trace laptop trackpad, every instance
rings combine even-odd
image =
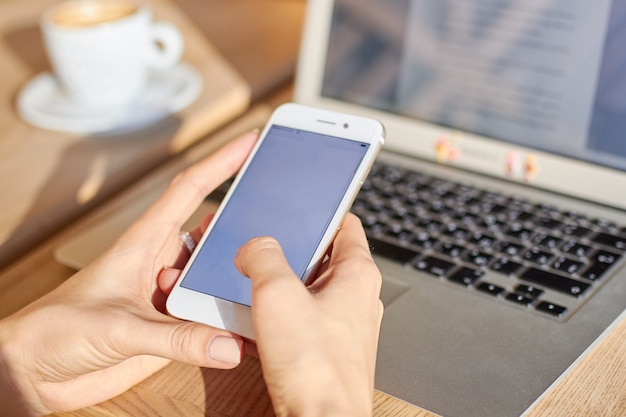
[[[392,279],[385,277],[383,280],[380,299],[381,298],[384,306],[387,307],[396,299],[403,293],[408,290],[410,286],[404,283],[396,281]]]

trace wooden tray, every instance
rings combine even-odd
[[[165,20],[176,24],[182,31],[186,41],[183,61],[195,67],[203,78],[204,88],[199,98],[184,110],[140,131],[118,135],[84,137],[48,131],[33,127],[22,121],[16,111],[15,104],[17,93],[32,77],[50,68],[46,56],[38,23],[41,11],[58,0],[0,0],[0,153],[0,205],[2,212],[0,219],[0,269],[21,254],[171,157],[240,114],[249,106],[250,94],[248,85],[207,40],[175,3],[168,0],[150,0],[156,20]]]

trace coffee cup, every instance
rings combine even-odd
[[[69,0],[54,6],[46,11],[40,19],[44,41],[54,74],[64,94],[76,105],[94,108],[113,108],[128,105],[141,94],[147,83],[151,72],[173,66],[180,60],[184,47],[184,40],[179,30],[171,24],[153,21],[151,9],[147,5],[131,0]]]

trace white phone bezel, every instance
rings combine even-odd
[[[311,262],[306,269],[304,280],[313,272],[325,254],[345,215],[348,211],[356,195],[384,141],[384,128],[378,121],[371,119],[296,104],[288,103],[277,108],[261,133],[259,139],[232,184],[215,214],[214,221],[218,218],[266,135],[272,125],[278,125],[369,143],[369,148],[319,245],[316,250]],[[203,236],[167,299],[167,310],[170,315],[183,319],[203,323],[214,327],[230,331],[252,340],[256,340],[249,307],[200,292],[182,287],[181,283],[212,228],[214,220]]]

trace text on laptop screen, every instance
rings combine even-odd
[[[415,118],[445,126],[622,170],[626,169],[626,140],[622,140],[626,127],[626,0],[529,0],[522,2],[492,0],[337,0],[324,76],[323,95]]]

